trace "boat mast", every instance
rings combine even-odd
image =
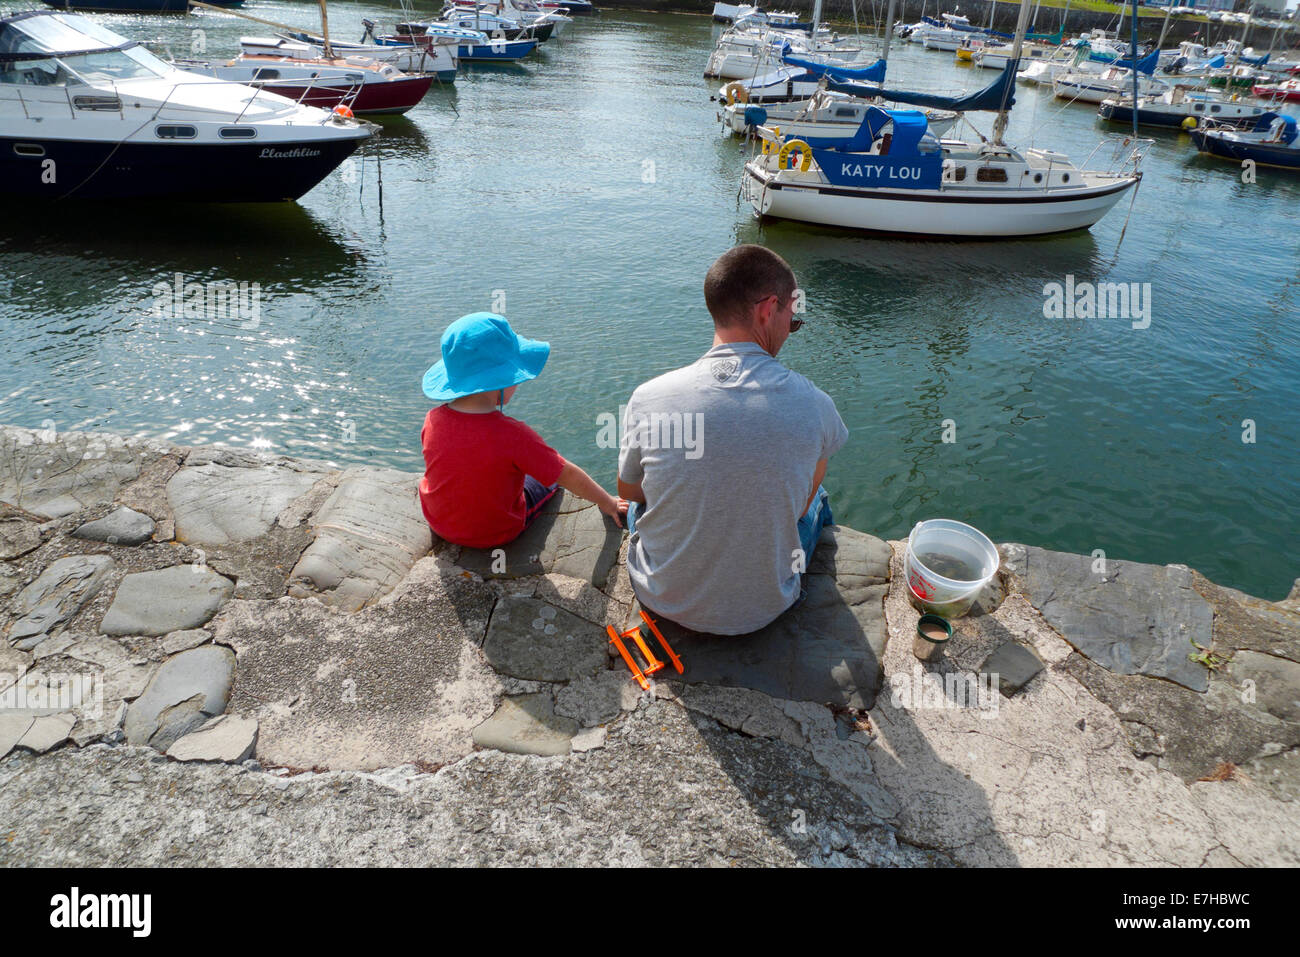
[[[893,31],[892,26],[895,7],[895,0],[889,0],[888,10],[886,20],[886,26],[883,39],[882,52],[881,58],[887,61],[889,53],[890,45]]]
[[[1234,52],[1232,65],[1233,69],[1240,61],[1240,56],[1244,49],[1246,40],[1254,13],[1255,7],[1252,3],[1248,11],[1246,21],[1243,26],[1243,32],[1238,42],[1238,47]],[[1225,82],[1225,89],[1230,91],[1230,82]]]
[[[813,10],[813,23],[811,36],[814,50],[816,49],[816,40],[817,34],[820,24],[822,8],[822,0],[815,0]]]
[[[1168,29],[1170,21],[1170,11],[1173,5],[1171,0],[1170,6],[1166,6],[1166,15],[1163,22],[1161,31],[1156,46],[1157,49],[1163,49],[1163,45]]]
[[[326,0],[319,0],[319,4],[321,13],[321,18],[323,45],[323,55],[327,58],[333,59],[334,55],[330,43],[326,5]]]
[[[1010,60],[1013,65],[1013,69],[1018,70],[1029,13],[1029,0],[1020,0],[1020,7]],[[1004,146],[1003,138],[1008,121],[1009,111],[1005,108],[998,111],[993,130],[993,145],[998,146]]]
[[[1130,48],[1131,70],[1133,77],[1133,101],[1132,114],[1134,139],[1138,134],[1138,119],[1139,73],[1137,67],[1137,50],[1138,28],[1137,24],[1138,0],[1132,0],[1130,40]],[[1158,61],[1158,46],[1157,48],[1157,63]]]
[[[1033,14],[1032,23],[1036,30],[1038,29],[1038,21],[1037,20],[1041,7],[1042,0],[1037,0]]]

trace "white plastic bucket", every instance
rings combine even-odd
[[[933,519],[916,523],[909,537],[904,562],[904,571],[913,600],[925,610],[950,620],[966,614],[978,593],[994,576],[999,566],[1000,557],[994,544],[979,530],[960,522],[944,519]]]

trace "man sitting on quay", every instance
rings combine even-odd
[[[635,594],[645,610],[693,631],[721,635],[745,634],[761,629],[800,601],[801,578],[823,527],[833,522],[827,493],[821,486],[829,458],[846,442],[848,432],[829,396],[774,358],[787,339],[803,322],[794,318],[797,284],[792,270],[780,256],[759,245],[740,245],[723,254],[709,269],[704,284],[705,303],[714,321],[713,347],[694,363],[640,385],[629,400],[619,462],[618,495],[630,502],[627,568]]]

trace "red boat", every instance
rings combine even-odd
[[[174,65],[183,70],[212,76],[272,92],[307,105],[330,109],[340,105],[348,107],[355,115],[402,114],[415,106],[426,94],[436,77],[432,74],[407,74],[392,66],[363,56],[327,58],[244,54],[232,60],[221,62],[177,60]]]
[[[1256,96],[1266,100],[1277,102],[1300,102],[1300,79],[1284,81],[1274,85],[1256,85],[1252,87],[1252,91]]]

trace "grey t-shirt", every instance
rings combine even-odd
[[[849,433],[830,398],[803,376],[784,367],[756,343],[717,345],[696,362],[640,385],[629,400],[619,464],[620,479],[642,486],[647,501],[629,543],[627,567],[636,594],[647,607],[690,629],[713,634],[745,634],[768,624],[795,601],[799,590],[797,523],[808,501],[818,460],[828,458],[844,444]]]

